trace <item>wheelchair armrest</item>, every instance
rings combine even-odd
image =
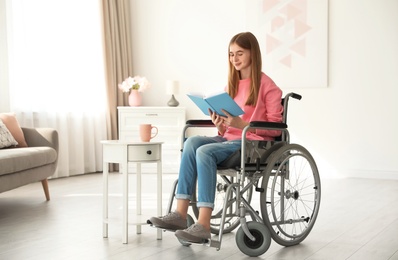
[[[253,121],[251,122],[250,123],[250,127],[257,127],[270,128],[285,129],[287,128],[287,124],[283,123],[272,122],[258,121]],[[188,120],[186,121],[186,125],[197,126],[203,126],[214,127],[214,125],[211,120],[203,119],[196,119],[192,120]]]
[[[211,120],[207,119],[193,119],[191,120],[187,120],[185,125],[183,129],[182,137],[181,141],[182,139],[181,147],[183,147],[186,139],[187,138],[186,133],[189,128],[200,128],[215,127]],[[182,152],[182,149],[181,150]]]
[[[195,120],[190,120],[186,121],[186,125],[197,126],[201,126],[212,127],[216,126],[211,122],[213,121],[206,119],[193,119]]]
[[[258,121],[253,121],[251,122],[250,123],[250,127],[257,128],[264,128],[281,129],[287,129],[287,124],[285,123],[272,122]]]

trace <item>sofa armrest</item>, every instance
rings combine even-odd
[[[32,128],[22,127],[22,130],[24,134],[25,139],[29,147],[34,147],[47,146],[51,147],[55,149],[58,154],[59,150],[59,145],[58,134],[57,130],[56,130],[52,128]]]

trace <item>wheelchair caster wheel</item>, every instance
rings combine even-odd
[[[235,237],[236,243],[241,252],[251,257],[256,257],[261,255],[265,253],[269,249],[271,242],[271,236],[269,231],[267,227],[263,224],[255,221],[247,222],[247,226],[250,232],[255,238],[254,242],[245,234],[242,227],[238,229]]]
[[[187,217],[187,227],[189,227],[193,224],[195,223],[192,217],[188,214]],[[191,245],[192,243],[186,241],[179,238],[178,237],[179,242],[184,246],[188,246],[187,247]]]

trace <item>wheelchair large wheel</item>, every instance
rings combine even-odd
[[[228,200],[228,203],[226,211],[226,216],[224,225],[223,230],[223,234],[229,233],[237,228],[240,224],[240,219],[238,214],[237,216],[236,201],[236,194],[232,191],[230,197],[226,199],[226,191],[229,185],[233,182],[233,178],[225,175],[221,175],[217,174],[217,181],[215,197],[214,208],[212,213],[210,225],[211,233],[215,234],[219,234],[223,209],[225,200]],[[247,202],[251,203],[252,196],[253,186],[250,186],[247,191],[243,194],[240,195],[247,200]],[[197,219],[199,215],[199,210],[197,207],[195,202],[192,206],[192,209],[194,213]],[[193,200],[196,201],[196,192]]]
[[[242,227],[238,229],[235,237],[236,243],[241,252],[249,256],[254,257],[260,256],[266,252],[270,246],[271,242],[271,236],[269,231],[266,226],[262,223],[252,221],[247,223],[248,228],[250,232],[255,238],[254,242],[245,234]]]
[[[308,151],[302,146],[295,144],[287,144],[276,151],[272,154],[269,160],[262,183],[263,192],[260,199],[261,205],[261,209],[264,222],[269,229],[272,237],[277,243],[283,246],[290,246],[298,244],[305,239],[312,229],[317,217],[320,205],[321,193],[321,185],[318,170],[314,160]]]

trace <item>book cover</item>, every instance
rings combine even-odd
[[[222,92],[217,94],[206,97],[202,95],[194,94],[186,94],[201,110],[205,115],[209,115],[208,109],[213,111],[222,116],[226,116],[222,111],[223,108],[225,110],[233,116],[238,116],[244,114],[244,112],[239,106],[226,92]]]

